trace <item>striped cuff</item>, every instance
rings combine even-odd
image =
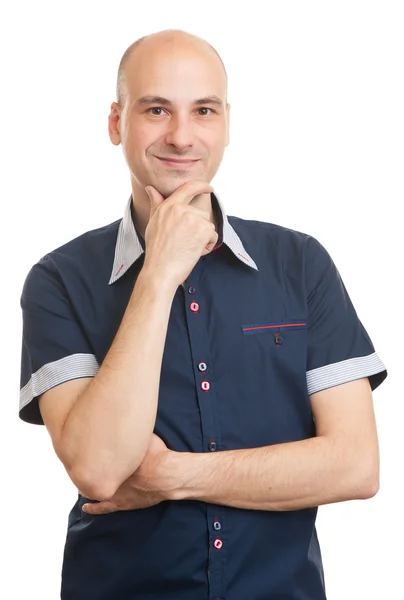
[[[94,355],[80,353],[71,355],[44,365],[37,371],[33,374],[28,382],[20,391],[20,410],[35,398],[52,388],[67,381],[80,378],[90,377],[94,377],[98,370],[99,366],[97,361]]]
[[[365,356],[357,357],[319,367],[306,372],[308,395],[319,391],[351,381],[386,371],[385,366],[376,353]]]

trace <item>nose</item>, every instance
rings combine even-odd
[[[192,125],[187,118],[176,115],[170,121],[168,130],[166,136],[166,144],[173,146],[179,151],[183,151],[190,147],[192,147],[194,143],[194,135]]]

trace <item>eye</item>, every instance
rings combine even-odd
[[[163,114],[163,110],[165,110],[161,107],[152,107],[147,110],[147,112],[150,114],[154,116],[160,116]],[[157,112],[157,111],[161,111],[162,112]]]
[[[212,109],[207,107],[202,107],[198,109],[199,114],[202,116],[206,116],[211,113],[212,113],[216,112]],[[202,112],[201,114],[201,111],[210,111],[210,113],[208,112]]]

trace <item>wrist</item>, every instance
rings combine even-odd
[[[156,270],[149,266],[144,266],[139,273],[136,284],[144,286],[150,293],[158,295],[160,298],[162,294],[165,294],[172,299],[178,287],[173,281],[166,277],[161,277]]]
[[[204,453],[178,452],[171,452],[168,456],[170,474],[172,483],[168,499],[173,500],[197,500],[202,494],[202,490],[201,485],[203,480],[202,475],[204,468],[204,464],[207,457]]]

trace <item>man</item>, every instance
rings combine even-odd
[[[29,271],[21,297],[24,321],[20,417],[29,422],[46,424],[57,454],[80,493],[69,517],[62,576],[62,600],[281,600],[324,600],[326,594],[315,522],[318,505],[374,496],[378,489],[379,454],[371,393],[388,375],[356,313],[334,263],[322,245],[309,235],[268,223],[228,217],[211,184],[230,138],[226,72],[215,50],[204,41],[179,30],[152,34],[132,45],[122,58],[118,78],[118,97],[108,118],[111,143],[122,146],[130,172],[132,191],[123,219],[77,238],[45,256]]]

